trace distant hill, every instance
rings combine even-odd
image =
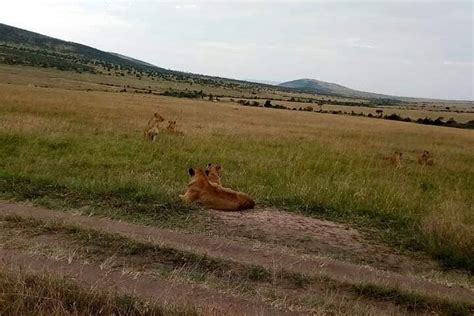
[[[390,99],[404,101],[411,100],[415,100],[415,98],[402,97],[366,92],[352,89],[338,84],[321,81],[314,79],[299,79],[297,80],[290,81],[279,84],[280,87],[283,87],[295,89],[306,92],[327,95],[342,96],[351,98],[374,99]]]
[[[149,63],[116,53],[103,51],[81,44],[65,41],[0,23],[0,63],[49,68],[55,68],[61,70],[119,75],[126,75],[157,77],[174,80],[190,80],[207,85],[252,88],[256,87],[278,89],[273,86],[245,81],[170,70],[153,65]]]
[[[116,53],[103,51],[84,45],[58,39],[0,23],[0,63],[18,65],[24,65],[47,68],[55,68],[60,70],[81,72],[100,73],[118,76],[131,75],[139,77],[145,76],[152,77],[161,77],[165,79],[194,81],[206,85],[257,89],[261,88],[265,89],[287,91],[295,90],[315,94],[367,99],[383,99],[384,103],[389,103],[403,101],[413,102],[426,101],[446,101],[444,100],[423,99],[393,96],[359,91],[336,84],[312,79],[301,79],[282,83],[278,85],[274,82],[266,81],[239,80],[171,70],[159,67],[146,62]]]
[[[108,53],[117,56],[126,60],[141,64],[146,66],[153,67],[157,67],[154,65],[137,59],[120,54],[118,53],[110,52]]]
[[[169,73],[170,71],[144,62],[121,55],[106,52],[84,45],[65,41],[3,24],[0,24],[0,58],[4,63],[21,64],[45,67],[53,67],[63,70],[71,70],[95,72],[100,66],[108,71],[116,70],[131,71],[143,71],[152,72]]]

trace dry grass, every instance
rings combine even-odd
[[[0,168],[4,177],[17,176],[33,181],[42,180],[81,192],[94,192],[105,197],[115,191],[125,200],[137,195],[155,198],[163,202],[172,201],[179,203],[177,195],[182,192],[187,181],[186,167],[204,165],[208,162],[219,162],[225,167],[224,181],[232,187],[248,192],[261,202],[306,212],[310,214],[359,220],[369,225],[376,223],[396,233],[409,244],[424,248],[452,264],[473,269],[473,243],[474,206],[474,131],[365,118],[246,107],[224,102],[219,103],[145,95],[72,91],[0,84],[0,139],[2,143]],[[177,129],[184,132],[184,136],[164,135],[155,143],[144,143],[142,136],[143,127],[154,111],[178,122]],[[435,167],[419,168],[415,158],[424,148],[435,154]],[[397,150],[404,153],[403,167],[397,171],[381,159]]]
[[[198,315],[198,312],[189,307],[178,308],[171,306],[161,306],[149,301],[144,301],[136,297],[118,294],[111,291],[101,291],[93,287],[87,288],[81,287],[70,279],[54,277],[46,274],[40,275],[33,275],[22,272],[13,273],[7,270],[0,270],[0,315],[106,315]]]
[[[471,112],[466,113],[450,111],[451,112],[445,112],[435,109],[425,110],[418,106],[407,106],[405,105],[401,107],[394,106],[374,107],[364,106],[362,102],[360,106],[350,106],[327,104],[321,106],[314,104],[309,104],[310,105],[317,111],[321,109],[324,111],[340,111],[350,113],[353,111],[356,113],[363,113],[367,116],[370,112],[373,116],[377,116],[376,110],[383,109],[383,115],[397,114],[403,117],[408,117],[413,120],[427,118],[436,119],[442,116],[444,121],[452,118],[461,123],[465,123],[474,119],[473,108],[468,109],[465,104],[454,105],[448,104],[454,109],[467,110]],[[304,108],[309,105],[308,104],[288,101],[275,101],[274,104],[282,105],[290,109],[297,108],[295,109]],[[253,100],[258,102],[262,103],[262,100]],[[349,100],[347,101],[355,102],[355,100]]]

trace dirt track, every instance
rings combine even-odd
[[[0,262],[10,270],[17,271],[52,274],[75,279],[83,285],[98,288],[115,290],[119,292],[142,297],[164,304],[180,305],[185,304],[205,308],[207,313],[218,315],[222,314],[231,315],[289,315],[298,313],[282,312],[265,305],[229,296],[224,296],[207,289],[185,285],[165,280],[159,280],[142,277],[133,277],[114,271],[103,270],[96,266],[71,262],[71,263],[49,259],[41,256],[26,254],[16,251],[0,249]]]
[[[220,238],[196,234],[190,234],[151,227],[145,227],[134,224],[102,218],[90,217],[63,212],[59,212],[24,204],[0,202],[0,215],[5,216],[17,216],[47,221],[57,221],[65,224],[78,226],[121,235],[131,239],[148,242],[168,247],[246,264],[252,264],[275,270],[283,269],[290,272],[302,273],[307,275],[322,276],[341,282],[358,285],[363,284],[372,284],[396,288],[426,296],[470,303],[474,301],[474,290],[458,286],[448,286],[429,281],[418,277],[408,276],[392,272],[321,257],[294,254],[269,247],[252,248],[245,244]],[[315,220],[319,227],[323,224],[335,233],[342,233],[341,238],[351,238],[351,236],[358,236],[356,231],[341,229],[340,225]],[[248,216],[262,216],[250,212]],[[272,223],[264,221],[264,225],[272,225]]]

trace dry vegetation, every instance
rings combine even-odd
[[[54,81],[55,72],[49,70],[31,71],[31,77],[26,76],[28,68],[18,67],[17,74],[2,75],[0,89],[0,198],[32,201],[46,206],[60,208],[84,208],[96,213],[151,225],[217,233],[215,229],[208,227],[207,214],[196,208],[189,208],[180,201],[178,195],[183,193],[188,182],[187,169],[191,166],[204,166],[211,162],[223,164],[225,171],[222,180],[231,187],[249,193],[259,204],[268,205],[310,216],[343,222],[371,233],[372,237],[403,249],[419,250],[441,260],[446,266],[472,271],[474,266],[474,131],[366,118],[239,106],[229,101],[212,102],[142,94],[79,90],[104,88],[89,79],[102,80],[99,76],[61,74],[62,79]],[[154,143],[143,141],[143,129],[153,112],[158,112],[167,120],[177,120],[177,129],[184,134],[161,134]],[[434,154],[434,166],[421,167],[416,160],[424,149]],[[402,166],[397,170],[383,159],[395,151],[403,152]],[[29,83],[38,84],[46,73],[52,74],[46,80],[50,88],[32,87]],[[3,278],[9,287],[17,287],[12,280]],[[2,66],[2,70],[12,71],[13,67]],[[472,114],[458,114],[465,118]]]
[[[259,202],[300,210],[310,214],[330,214],[370,217],[393,226],[421,232],[418,243],[436,254],[472,267],[473,233],[473,157],[474,139],[472,131],[432,127],[362,118],[333,116],[255,108],[236,107],[231,105],[164,97],[96,92],[81,92],[8,85],[3,85],[0,93],[2,129],[2,171],[9,176],[22,177],[32,180],[41,179],[78,190],[102,192],[121,190],[136,194],[165,197],[169,201],[175,200],[186,184],[187,166],[203,166],[210,161],[220,162],[227,168],[226,182],[256,197]],[[155,110],[165,117],[178,121],[178,128],[185,136],[164,135],[154,144],[144,143],[141,135],[144,125]],[[381,157],[398,150],[404,153],[403,168],[396,170],[384,164]],[[420,168],[415,159],[424,148],[433,152],[437,163],[433,168]]]

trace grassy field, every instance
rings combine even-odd
[[[188,225],[199,212],[182,204],[177,196],[184,191],[188,179],[186,171],[189,166],[203,166],[209,162],[218,162],[224,166],[223,184],[250,193],[260,204],[267,204],[315,216],[340,220],[371,228],[382,228],[383,236],[400,245],[425,250],[449,265],[474,270],[474,135],[473,131],[364,118],[246,107],[224,102],[218,103],[139,94],[79,91],[0,84],[0,191],[3,198],[33,199],[44,204],[61,204],[68,207],[96,206],[100,209],[133,219],[141,218],[155,225]],[[154,143],[144,142],[142,134],[146,120],[156,111],[168,119],[175,119],[184,135],[163,135]],[[420,168],[415,159],[425,148],[435,155],[436,165],[430,168]],[[402,169],[394,169],[383,158],[397,150],[405,153]]]
[[[232,96],[236,98],[256,96],[263,98],[281,99],[282,98],[289,99],[290,97],[301,98],[326,99],[327,97],[294,92],[285,92],[273,89],[271,87],[263,88],[251,87],[243,88],[228,87],[216,84],[212,85],[206,85],[189,81],[178,80],[152,79],[145,76],[140,79],[130,75],[120,76],[83,73],[80,74],[72,72],[60,71],[49,68],[40,68],[8,65],[0,64],[0,74],[1,82],[8,83],[26,85],[81,90],[92,90],[113,91],[117,92],[128,86],[128,91],[133,92],[137,90],[142,90],[146,91],[150,90],[154,93],[162,93],[168,90],[191,91],[195,90],[197,91],[202,90],[207,94]],[[335,100],[346,101],[355,101],[352,99],[337,97],[331,97]]]
[[[414,120],[426,118],[436,119],[442,117],[444,121],[452,118],[458,122],[465,123],[474,119],[474,112],[465,107],[457,106],[454,108],[465,111],[469,111],[467,113],[457,112],[449,111],[451,112],[444,112],[437,109],[424,110],[418,106],[410,106],[406,105],[400,106],[380,106],[374,107],[364,106],[362,102],[360,106],[337,105],[329,104],[324,104],[321,106],[313,104],[312,106],[315,111],[323,110],[324,111],[340,111],[350,113],[353,111],[356,113],[363,113],[366,115],[370,114],[377,116],[376,110],[383,110],[384,115],[396,114],[404,117],[408,117]],[[294,109],[304,108],[309,105],[298,102],[282,101],[277,101],[273,103],[285,106],[289,109]],[[256,101],[262,103],[262,100],[256,100],[248,99],[251,101]]]

